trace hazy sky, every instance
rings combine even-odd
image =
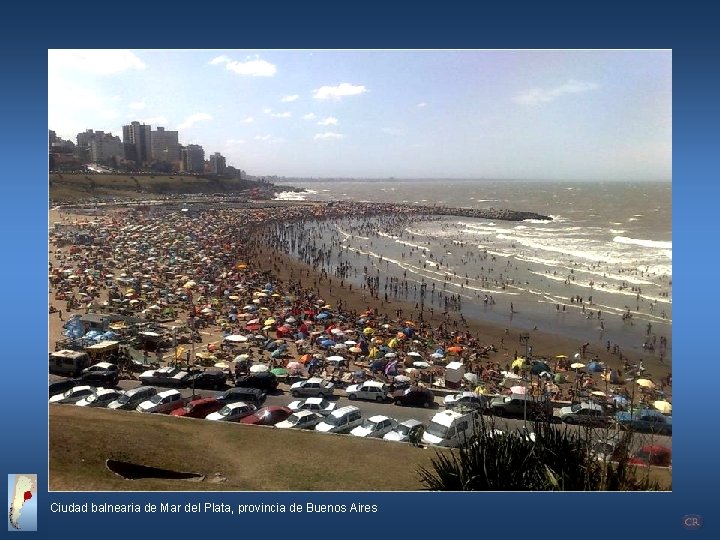
[[[62,137],[75,141],[77,133],[92,128],[122,136],[121,126],[135,120],[179,131],[180,144],[202,144],[207,155],[217,151],[225,155],[229,164],[255,175],[334,177],[461,178],[592,180],[671,180],[672,144],[671,51],[340,51],[228,50],[182,51],[109,50],[50,51],[48,125]]]

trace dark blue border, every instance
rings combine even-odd
[[[2,38],[5,64],[2,92],[5,127],[0,133],[3,151],[2,186],[4,236],[2,274],[3,375],[0,379],[4,407],[0,456],[3,472],[38,472],[40,481],[38,528],[41,535],[74,530],[101,531],[105,538],[127,538],[129,534],[246,534],[359,537],[410,532],[444,536],[459,535],[603,538],[636,535],[659,538],[687,535],[718,537],[717,497],[712,488],[720,484],[717,464],[717,321],[714,290],[717,271],[718,137],[717,8],[703,7],[686,14],[661,5],[635,3],[610,12],[610,4],[553,3],[512,4],[512,12],[478,3],[469,8],[450,1],[432,7],[394,4],[372,14],[330,2],[295,3],[266,12],[260,3],[240,3],[224,6],[147,3],[112,5],[102,14],[100,5],[85,2],[29,8],[16,5],[5,9]],[[674,117],[675,351],[674,400],[676,404],[673,493],[662,494],[198,494],[48,494],[45,370],[47,204],[46,141],[46,48],[130,46],[149,48],[636,48],[672,48],[674,69]],[[230,518],[204,515],[50,515],[49,502],[186,502],[192,500],[232,502],[360,502],[380,505],[378,515],[273,514]],[[683,529],[682,517],[688,513],[703,516],[705,526],[692,532]]]

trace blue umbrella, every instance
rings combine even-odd
[[[613,400],[616,404],[620,406],[624,406],[628,404],[629,400],[623,396],[613,396]]]
[[[283,353],[284,352],[280,349],[276,349],[271,355],[272,356],[270,357],[275,359],[280,357]]]
[[[324,312],[319,314],[316,317],[316,319],[321,320],[329,318],[330,316],[328,313]]]
[[[602,372],[603,368],[601,364],[597,362],[590,362],[588,365],[588,371],[593,372]]]

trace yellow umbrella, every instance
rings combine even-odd
[[[370,327],[366,327],[363,331],[364,334],[366,335],[370,335],[374,333],[374,329]]]
[[[638,379],[636,382],[638,385],[644,388],[648,388],[650,389],[655,388],[656,385],[651,380],[647,379]]]
[[[482,386],[478,386],[474,389],[474,393],[478,394],[479,395],[483,395],[485,394],[485,390]]]
[[[672,404],[664,400],[659,400],[654,402],[654,407],[658,410],[664,414],[668,414],[672,412]]]
[[[511,365],[511,367],[519,369],[525,365],[525,359],[523,358],[516,358]]]
[[[555,358],[561,359],[568,358],[566,357],[568,356],[560,354],[562,355],[556,355]]]

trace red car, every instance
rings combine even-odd
[[[660,445],[646,445],[641,448],[634,456],[630,458],[629,463],[642,466],[652,466],[667,467],[671,465],[672,459],[672,453],[671,449]]]
[[[201,398],[191,401],[183,407],[173,410],[170,414],[173,416],[178,416],[194,418],[204,418],[208,415],[221,409],[225,404],[213,397],[209,397],[207,398]]]
[[[275,424],[285,420],[292,414],[292,410],[286,407],[269,406],[261,409],[252,414],[241,419],[240,423],[252,425],[275,425]]]

